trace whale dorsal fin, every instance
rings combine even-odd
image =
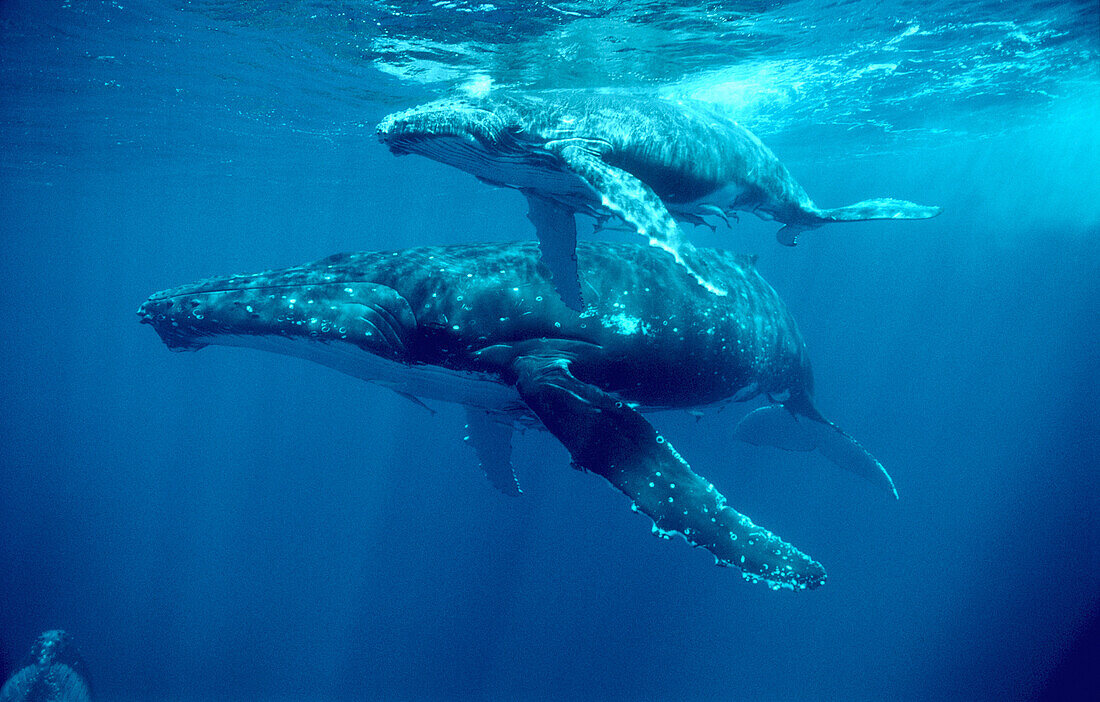
[[[519,356],[512,364],[520,396],[551,433],[563,443],[578,466],[603,477],[633,500],[635,509],[654,519],[654,532],[664,536],[680,533],[692,544],[709,550],[720,564],[739,567],[749,579],[766,581],[773,588],[807,589],[823,584],[826,575],[820,564],[726,505],[725,498],[707,481],[696,473],[642,415],[610,394],[573,376],[567,359],[552,355]]]
[[[534,224],[539,239],[540,261],[550,270],[554,286],[563,302],[574,311],[582,311],[584,307],[578,273],[576,250],[576,225],[573,211],[557,203],[529,192],[525,192],[529,205],[528,218]]]
[[[522,493],[511,462],[511,439],[513,432],[512,424],[505,418],[478,408],[466,407],[467,420],[465,441],[474,448],[481,467],[492,485],[505,494],[512,496],[517,496]]]
[[[572,171],[589,185],[604,207],[625,221],[639,234],[645,237],[651,245],[667,251],[704,287],[714,294],[724,295],[728,292],[721,285],[709,280],[689,263],[694,247],[683,238],[678,225],[661,200],[649,186],[630,173],[607,163],[589,146],[568,139],[554,144],[555,150]]]

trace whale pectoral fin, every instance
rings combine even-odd
[[[481,467],[492,485],[506,495],[517,496],[522,493],[511,462],[511,439],[514,429],[505,419],[496,417],[492,413],[473,407],[466,407],[467,420],[465,441],[474,448]]]
[[[540,260],[550,270],[555,288],[563,302],[574,311],[581,311],[584,307],[578,273],[576,250],[576,225],[573,211],[557,203],[530,193],[526,193],[529,205],[528,218],[534,225],[539,239]]]
[[[559,155],[570,168],[595,191],[603,206],[625,221],[652,245],[668,252],[704,287],[714,294],[723,295],[728,293],[721,285],[707,279],[689,260],[694,249],[690,243],[684,240],[679,227],[657,194],[647,185],[632,174],[608,164],[596,153],[589,148],[575,144],[559,146]]]
[[[792,247],[796,245],[798,236],[803,232],[815,227],[801,225],[789,224],[782,227],[777,231],[776,236],[778,242],[785,246]]]
[[[654,519],[654,532],[664,536],[680,533],[692,544],[710,550],[719,564],[739,567],[748,580],[765,580],[772,588],[807,589],[822,585],[826,574],[820,564],[726,505],[725,498],[708,482],[696,473],[639,413],[607,393],[572,376],[568,361],[559,356],[521,356],[512,363],[520,396],[553,435],[568,449],[576,465],[598,474],[632,499],[635,509]]]
[[[855,474],[898,497],[892,478],[878,460],[852,437],[811,408],[807,414],[796,413],[782,405],[771,405],[758,408],[747,415],[739,422],[735,430],[736,438],[755,445],[764,445],[791,451],[803,452],[816,450],[823,456],[838,466]]]

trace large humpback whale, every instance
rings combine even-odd
[[[69,634],[61,630],[51,630],[43,633],[38,637],[27,657],[0,689],[0,702],[90,702],[91,690],[88,682],[86,667]]]
[[[139,309],[141,321],[152,325],[171,350],[195,350],[211,344],[251,347],[302,357],[411,396],[456,402],[467,406],[469,438],[489,479],[505,492],[518,492],[510,457],[513,426],[542,426],[563,443],[577,466],[602,476],[633,500],[634,509],[651,517],[658,534],[678,533],[712,553],[720,564],[739,567],[749,579],[766,580],[773,588],[815,588],[826,579],[821,565],[731,508],[715,487],[695,472],[639,411],[707,406],[764,395],[771,401],[743,419],[737,433],[745,439],[795,450],[817,450],[835,462],[891,492],[894,486],[882,466],[861,446],[819,414],[812,401],[812,372],[797,327],[774,290],[756,272],[751,258],[703,248],[689,252],[691,265],[726,287],[727,296],[710,295],[667,255],[641,245],[580,243],[577,250],[580,269],[593,291],[584,314],[573,313],[557,296],[534,242],[421,248],[389,252],[340,254],[303,266],[255,274],[215,278],[153,294]]]
[[[780,242],[793,246],[799,233],[827,223],[885,219],[921,219],[935,216],[941,210],[896,199],[873,199],[834,209],[819,209],[774,154],[753,134],[706,103],[575,89],[526,93],[495,92],[483,98],[441,100],[386,116],[376,128],[380,139],[397,155],[416,153],[462,169],[491,184],[518,188],[528,197],[530,221],[536,226],[543,257],[565,302],[576,311],[583,307],[574,254],[576,235],[574,212],[621,219],[655,246],[668,251],[714,293],[725,293],[719,281],[709,279],[685,260],[691,245],[683,239],[675,218],[698,224],[711,215],[724,219],[742,210],[785,224],[778,232]]]

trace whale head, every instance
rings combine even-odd
[[[389,115],[380,122],[377,128],[378,139],[397,155],[417,154],[460,169],[492,183],[515,187],[555,191],[570,190],[571,184],[561,184],[561,168],[558,158],[542,148],[545,141],[532,132],[521,106],[502,100],[476,100],[459,98],[440,100]]]
[[[487,149],[500,149],[507,140],[510,125],[497,111],[469,100],[461,99],[443,99],[388,115],[377,125],[377,134],[381,142],[388,146],[395,154],[424,153],[432,149],[432,144],[451,140],[479,145]]]
[[[358,351],[397,361],[405,354],[406,333],[417,324],[406,301],[391,288],[371,282],[362,269],[334,257],[306,266],[253,274],[213,278],[155,293],[139,307],[140,322],[151,325],[171,351],[193,351],[212,344],[261,348],[310,358],[321,349],[339,349],[359,356]]]

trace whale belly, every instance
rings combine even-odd
[[[488,374],[459,371],[423,364],[407,364],[365,352],[353,344],[345,342],[321,342],[292,337],[243,335],[221,335],[202,339],[205,344],[250,348],[302,358],[334,369],[346,374],[417,398],[443,401],[482,408],[489,411],[511,413],[524,412],[525,407],[514,387],[500,382]]]
[[[730,182],[707,194],[689,201],[677,202],[665,202],[668,209],[675,215],[692,215],[700,217],[717,214],[715,208],[725,213],[738,209],[744,209],[747,204],[748,190],[742,184]]]
[[[563,168],[558,158],[552,154],[531,150],[502,150],[488,149],[476,141],[458,137],[434,137],[406,147],[413,151],[466,171],[483,180],[502,186],[538,191],[543,196],[550,195],[572,199],[595,200],[589,185],[575,174]]]

